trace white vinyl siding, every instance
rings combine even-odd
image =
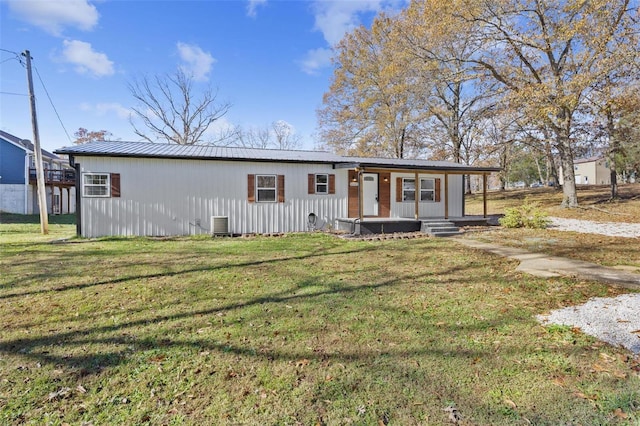
[[[236,234],[296,232],[308,231],[308,214],[313,213],[318,217],[318,226],[333,225],[335,218],[347,217],[347,170],[334,170],[330,164],[279,163],[234,161],[189,160],[138,158],[88,157],[76,156],[76,160],[84,173],[107,170],[121,175],[121,198],[82,198],[81,234],[88,237],[111,235],[184,235],[209,233],[210,216],[225,216],[229,218],[229,232]],[[286,197],[284,202],[247,202],[247,175],[284,175],[286,184]],[[323,172],[336,175],[336,193],[319,197],[308,193],[307,175]]]

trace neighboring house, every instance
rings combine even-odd
[[[500,169],[488,167],[475,168],[454,163],[419,160],[344,157],[324,152],[253,149],[194,145],[190,146],[132,142],[95,142],[61,149],[55,152],[68,155],[80,178],[79,205],[77,218],[78,234],[87,237],[111,235],[145,235],[149,236],[184,235],[216,232],[234,234],[297,232],[337,226],[340,220],[353,221],[459,217],[464,217],[463,174],[487,175]]]
[[[39,212],[36,178],[34,148],[30,141],[18,138],[4,131],[0,131],[0,211],[9,213],[32,214]],[[67,161],[42,149],[43,165],[45,180],[47,207],[48,214],[62,214],[75,212],[75,171],[69,166]]]
[[[574,160],[574,172],[576,185],[611,185],[611,173],[608,160],[602,156],[594,156],[592,157]],[[561,185],[563,182],[563,175],[562,167],[560,167],[559,172],[560,176],[558,177]]]

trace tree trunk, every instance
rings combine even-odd
[[[570,143],[570,138],[566,135],[557,135],[558,140],[557,145],[560,157],[563,173],[563,186],[562,184],[563,194],[562,207],[571,208],[578,207],[577,193],[576,188],[574,168],[573,155]]]
[[[607,153],[607,158],[610,170],[611,200],[615,200],[618,196],[617,173],[615,161],[619,148],[614,119],[613,114],[610,107],[607,110],[607,125],[609,140],[609,149]]]

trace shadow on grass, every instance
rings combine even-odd
[[[422,273],[396,277],[373,284],[347,285],[338,282],[324,283],[313,281],[300,281],[295,287],[283,291],[237,303],[232,303],[218,307],[144,318],[118,324],[90,327],[80,330],[53,332],[46,336],[14,339],[0,342],[0,352],[8,354],[19,354],[39,362],[65,366],[83,375],[99,373],[103,369],[125,363],[133,351],[129,348],[136,347],[135,351],[143,351],[152,349],[173,347],[215,351],[259,358],[275,359],[295,362],[304,357],[315,357],[319,360],[333,359],[339,361],[364,361],[384,355],[400,358],[423,353],[439,353],[438,349],[425,345],[424,349],[416,351],[398,350],[386,350],[382,353],[378,350],[351,352],[313,354],[309,351],[297,352],[280,352],[273,350],[258,352],[249,345],[213,342],[209,339],[174,340],[166,337],[137,339],[126,331],[142,326],[148,327],[187,318],[203,316],[215,316],[267,303],[282,304],[305,300],[321,303],[324,297],[337,294],[346,295],[390,287],[406,281],[413,282],[429,274]],[[92,344],[118,345],[123,349],[95,354],[73,354],[74,350]],[[489,356],[489,352],[477,352],[461,348],[457,353],[448,353],[448,355],[473,359],[482,356]],[[482,321],[477,324],[477,329],[497,328],[502,324],[502,320]],[[463,271],[469,267],[465,265],[451,268],[441,272],[446,275]],[[49,350],[53,347],[69,347],[56,356]],[[461,326],[451,323],[452,332],[460,332]],[[308,292],[313,286],[323,287],[316,291]],[[305,294],[296,294],[295,290],[306,289]],[[121,333],[120,336],[101,337],[113,333]],[[463,327],[468,331],[473,327],[467,326]]]
[[[335,256],[348,254],[363,253],[375,250],[376,246],[372,246],[353,250],[331,252],[317,251],[299,256],[291,256],[279,258],[270,258],[267,260],[259,260],[247,262],[222,264],[214,266],[208,265],[202,267],[183,269],[175,271],[165,271],[151,274],[141,275],[131,275],[97,282],[77,284],[50,288],[44,288],[36,290],[12,293],[0,295],[0,300],[3,300],[29,296],[51,292],[59,292],[82,289],[107,285],[123,283],[131,281],[167,277],[172,277],[191,273],[206,272],[230,268],[242,268],[251,266],[271,264],[295,260],[302,260],[315,257],[324,256]],[[30,277],[30,279],[35,281],[52,277],[51,272]],[[18,283],[16,281],[5,283],[0,288],[8,288]],[[89,257],[96,254],[105,255],[105,251],[97,251],[97,253],[89,253]],[[76,255],[83,258],[87,256],[87,252],[81,252]],[[59,274],[66,275],[64,271]],[[68,263],[69,258],[65,259]],[[147,265],[155,264],[152,262]]]

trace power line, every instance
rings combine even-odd
[[[23,96],[28,96],[27,94],[21,93],[7,92],[1,91],[0,94],[8,95]]]
[[[59,114],[53,102],[43,81],[41,77],[37,68],[38,67],[34,67],[35,70],[39,80],[42,85],[52,107],[70,143],[72,143],[72,139],[71,139],[67,130],[63,123]]]

